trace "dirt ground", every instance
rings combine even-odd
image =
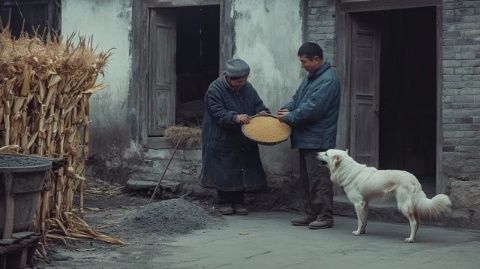
[[[178,235],[185,234],[197,229],[221,227],[223,220],[222,216],[217,214],[210,202],[192,201],[187,197],[177,197],[167,196],[165,200],[155,200],[149,204],[147,194],[125,193],[117,185],[117,191],[111,192],[112,187],[105,183],[99,182],[93,182],[85,194],[84,206],[86,213],[85,221],[98,231],[126,242],[126,246],[117,246],[95,240],[67,240],[67,246],[60,242],[50,241],[47,248],[48,254],[48,260],[38,260],[37,268],[106,268],[110,263],[113,269],[117,264],[122,264],[132,269],[137,261],[146,260],[159,253],[164,245],[170,242]],[[95,260],[100,261],[102,265],[98,267],[93,267]]]

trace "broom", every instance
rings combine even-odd
[[[200,144],[201,136],[201,129],[197,128],[178,126],[170,126],[165,131],[165,135],[170,143],[175,146],[173,151],[161,176],[148,203],[151,203],[162,181],[173,158],[176,152],[180,147],[184,148],[189,147]]]

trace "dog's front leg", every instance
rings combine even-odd
[[[368,203],[364,201],[360,201],[362,202],[355,203],[354,205],[357,216],[358,224],[357,230],[353,231],[352,233],[353,235],[357,235],[364,234],[367,223],[368,207]]]

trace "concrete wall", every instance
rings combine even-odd
[[[234,0],[233,5],[234,41],[234,58],[242,58],[251,66],[251,74],[249,80],[257,90],[264,103],[275,113],[281,106],[288,102],[298,87],[301,80],[301,68],[296,54],[299,47],[302,43],[302,27],[301,0]],[[298,167],[296,155],[291,149],[289,141],[275,146],[261,147],[261,154],[267,174],[276,176],[290,174]]]
[[[65,37],[72,33],[77,33],[88,37],[93,35],[93,42],[94,46],[98,45],[97,51],[105,51],[113,48],[113,56],[109,59],[104,78],[99,79],[107,83],[108,87],[92,96],[90,100],[90,114],[92,120],[90,138],[90,153],[94,158],[106,160],[107,168],[121,167],[123,157],[131,157],[139,154],[139,150],[130,139],[131,127],[128,118],[129,113],[128,108],[129,93],[131,76],[131,54],[132,0],[62,0],[62,33]]]
[[[443,11],[443,58],[442,62],[443,68],[443,96],[442,101],[443,145],[443,163],[442,170],[450,185],[450,195],[454,204],[454,213],[455,223],[480,227],[480,52],[480,1],[468,1],[444,0]]]

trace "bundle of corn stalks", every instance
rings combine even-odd
[[[74,193],[78,192],[80,197],[79,214],[83,217],[83,196],[85,181],[85,163],[88,152],[89,122],[89,97],[94,93],[104,88],[105,84],[97,84],[97,76],[102,74],[111,51],[96,53],[92,47],[92,41],[81,37],[74,41],[72,35],[63,42],[52,35],[42,36],[29,36],[22,34],[18,39],[11,36],[9,29],[5,28],[0,30],[0,145],[25,154],[32,154],[64,160],[62,167],[51,172],[44,185],[34,224],[35,229],[43,234],[45,239],[54,237],[50,231],[59,232],[65,236],[89,237],[116,243],[122,243],[98,234],[79,218],[72,218]]]

